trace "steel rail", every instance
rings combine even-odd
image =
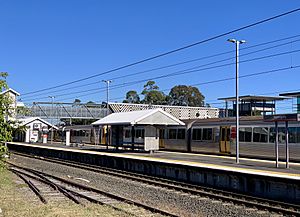
[[[42,176],[41,177],[33,176],[27,173],[26,173],[17,170],[18,173],[20,173],[31,178],[34,179],[49,185],[54,188],[55,190],[63,189],[63,192],[62,192],[65,196],[68,197],[69,199],[74,200],[72,199],[73,198],[73,195],[72,198],[69,197],[70,193],[73,194],[74,196],[80,197],[85,199],[88,200],[89,202],[105,205],[112,207],[114,209],[121,212],[126,213],[129,215],[133,216],[133,213],[128,212],[126,210],[114,206],[108,203],[105,203],[101,201],[94,198],[85,195],[81,193],[72,190],[53,182],[51,180],[47,179],[46,177]],[[66,195],[63,192],[68,192],[68,194]],[[9,168],[12,171],[15,169]],[[81,205],[84,205],[83,203],[80,202]],[[78,202],[76,202],[77,204]]]
[[[12,168],[9,168],[9,170],[20,173],[31,178],[39,181],[49,185],[56,190],[58,190],[62,193],[67,197],[73,201],[78,204],[85,205],[82,203],[73,196],[75,196],[83,198],[91,202],[103,205],[107,205],[117,210],[130,215],[134,215],[133,214],[122,209],[111,205],[112,204],[105,203],[101,201],[91,197],[89,197],[81,193],[74,191],[56,183],[55,183],[39,173],[40,172],[36,172],[30,171],[34,174],[38,176],[33,176],[27,173],[21,172],[23,171],[16,170]],[[8,164],[14,165],[12,164],[8,162]]]
[[[152,185],[184,192],[192,194],[201,195],[220,200],[232,202],[249,206],[264,210],[267,209],[267,210],[279,213],[285,213],[291,215],[300,215],[300,207],[299,205],[287,203],[279,201],[261,198],[222,190],[201,186],[185,183],[157,177],[140,174],[103,167],[76,162],[76,165],[74,162],[65,160],[49,158],[34,156],[22,153],[18,153],[12,152],[15,154],[32,158],[73,167],[101,173],[119,177],[129,179],[134,181],[146,183]]]
[[[56,184],[45,177],[41,176],[36,177],[18,170],[12,169],[14,168],[9,168],[9,170],[10,170],[19,176],[25,181],[26,179],[25,180],[24,176],[30,177],[29,178],[37,180],[44,183],[45,184],[49,185],[56,190],[60,191],[61,193],[77,204],[85,205],[82,203],[76,198],[66,190],[62,187],[61,186]],[[44,198],[40,193],[40,192],[38,189],[39,195],[37,196],[41,197],[40,196]],[[30,183],[31,183],[30,180],[26,180]],[[17,167],[17,168],[19,167],[15,166],[13,167]],[[22,174],[21,176],[19,175]],[[35,186],[34,187],[37,189]]]
[[[47,200],[41,195],[40,191],[31,181],[27,179],[22,175],[15,170],[10,170],[14,173],[24,181],[28,186],[37,196],[41,201],[42,203],[46,204],[47,202]]]
[[[153,207],[143,203],[139,202],[110,193],[103,191],[99,189],[81,184],[64,179],[60,177],[59,177],[36,170],[24,167],[10,162],[6,162],[6,163],[15,167],[32,173],[40,177],[43,177],[50,182],[51,182],[47,177],[54,179],[74,187],[93,192],[97,193],[116,200],[124,202],[128,204],[132,204],[143,208],[152,212],[161,214],[166,216],[175,217],[179,217],[178,215]],[[57,184],[54,185],[58,187],[59,188],[61,188],[72,193],[73,192],[79,196],[85,197],[89,196],[83,196],[82,194],[73,191]],[[97,201],[89,197],[85,199],[93,201]],[[120,208],[120,211],[124,212],[124,210]],[[114,208],[116,207],[111,206]],[[104,204],[107,205],[109,204]]]

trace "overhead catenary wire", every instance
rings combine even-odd
[[[110,80],[115,80],[113,81],[123,78],[127,78],[131,76],[138,75],[146,73],[164,69],[172,67],[189,63],[198,61],[215,57],[220,56],[234,52],[236,51],[234,50],[230,50],[232,51],[228,51],[211,55],[198,58],[181,62],[171,64],[163,66],[145,70],[125,75],[110,78]],[[89,86],[94,84],[98,84],[102,82],[102,80],[99,80],[99,81],[88,83],[83,84],[66,88],[52,91],[44,93],[40,93],[32,95],[33,94],[27,94],[32,96],[21,98],[23,99],[35,97],[38,96],[51,94],[59,92],[66,90],[69,90],[82,87],[83,85],[85,86]],[[296,35],[291,36],[262,43],[242,48],[239,50],[245,50],[261,46],[263,46],[274,43],[282,41],[284,41],[300,37],[300,34]],[[251,54],[275,48],[289,44],[292,42],[298,42],[300,39],[299,39],[277,45],[265,48],[255,51],[250,52],[245,54],[241,54],[240,56],[250,55]],[[233,58],[229,58],[218,61],[212,62],[207,64],[209,65],[216,63],[221,62],[232,59],[235,57],[231,57]],[[201,66],[203,66],[208,65],[206,64],[205,64]]]
[[[154,77],[128,82],[121,84],[112,85],[110,89],[114,89],[116,87],[123,87],[131,84],[135,84],[145,82],[149,80],[154,80],[171,77],[186,74],[208,70],[219,68],[227,66],[233,65],[236,63],[225,63],[227,64],[223,64],[215,66],[198,69],[194,69],[199,67],[194,67],[189,69],[181,70],[174,72]],[[240,61],[240,63],[244,63],[254,61],[260,60],[268,58],[280,56],[298,52],[300,52],[300,50],[292,50],[294,51],[290,51],[273,54],[254,58]],[[85,92],[90,92],[98,90],[98,91],[102,89],[100,88],[92,88],[94,89],[83,90],[75,92],[62,94],[55,96],[58,97],[68,95],[72,95]],[[31,100],[35,100],[44,99],[48,97],[42,97],[40,98],[27,99],[27,101]],[[217,62],[213,62],[214,65]],[[203,65],[204,66],[208,64]]]
[[[300,68],[300,65],[294,65],[296,66],[291,66],[280,68],[270,70],[266,71],[259,72],[242,75],[239,76],[239,78],[245,78],[250,77],[267,74],[284,71]],[[188,86],[200,86],[210,84],[218,83],[235,79],[235,77],[230,77],[226,78],[220,79],[208,81],[199,83],[191,84]],[[99,90],[88,94],[78,95],[77,94],[76,98],[81,97],[88,96],[101,93]],[[62,99],[60,100],[65,100],[74,99],[74,97],[69,98],[71,97]],[[112,87],[111,90],[115,89],[119,89],[121,87]],[[173,88],[170,88],[166,89],[160,90],[163,91],[171,90]],[[122,97],[118,97],[118,99],[124,98],[124,96]],[[112,98],[112,100],[114,99],[116,98]],[[205,101],[208,102],[210,101]],[[140,93],[139,95],[141,95]]]
[[[147,58],[132,63],[103,72],[72,81],[57,85],[51,87],[45,88],[39,90],[33,91],[27,93],[23,93],[22,95],[26,95],[28,94],[40,92],[65,86],[68,85],[80,82],[103,75],[107,74],[137,65],[143,63],[156,59],[187,49],[196,46],[225,36],[256,26],[284,16],[286,16],[296,12],[300,11],[300,7],[292,10],[270,17],[244,26],[243,26],[233,30],[228,31],[206,39],[197,42],[178,48]]]

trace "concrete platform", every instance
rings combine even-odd
[[[87,145],[80,147],[67,147],[61,144],[37,144],[9,143],[8,147],[13,150],[45,156],[49,156],[109,167],[135,172],[177,180],[195,184],[199,184],[256,196],[261,196],[266,198],[295,203],[300,203],[300,163],[290,163],[290,169],[285,169],[285,165],[282,161],[279,168],[275,168],[275,162],[264,160],[242,158],[240,164],[235,164],[235,158],[232,157],[211,155],[182,153],[159,151],[153,154],[142,152],[131,152],[117,151],[101,146],[93,146]]]

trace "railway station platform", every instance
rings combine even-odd
[[[51,144],[36,144],[16,143],[8,143],[9,150],[48,157],[52,157],[92,164],[118,169],[171,179],[194,184],[199,184],[207,186],[240,193],[288,202],[296,203],[300,204],[300,163],[290,162],[290,168],[286,170],[284,162],[280,162],[279,168],[275,168],[275,161],[246,158],[240,158],[240,164],[235,164],[235,157],[201,154],[181,153],[177,152],[157,151],[152,155],[146,152],[118,151],[101,146],[88,145],[77,147],[66,147],[65,145],[57,143]]]

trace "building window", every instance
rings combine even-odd
[[[131,130],[130,129],[126,129],[124,133],[125,137],[126,138],[130,138],[131,136]]]
[[[239,141],[242,142],[251,142],[252,140],[251,141],[252,135],[252,128],[250,127],[240,127],[239,130]]]
[[[212,140],[212,128],[203,128],[202,139],[203,140]]]
[[[201,140],[202,134],[202,130],[200,129],[193,129],[192,134],[192,140]]]
[[[177,139],[185,139],[185,129],[177,129]]]
[[[254,127],[253,130],[253,142],[257,142],[266,143],[268,142],[268,128],[266,127]]]
[[[176,139],[176,129],[169,129],[168,132],[168,139]]]

